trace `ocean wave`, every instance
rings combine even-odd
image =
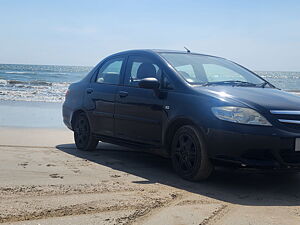
[[[53,76],[58,76],[59,77],[61,75],[68,75],[71,73],[59,72],[54,72],[50,74]]]
[[[85,67],[41,65],[31,65],[9,64],[0,64],[0,100],[42,101],[47,102],[62,102],[64,98],[67,89],[70,84],[79,80],[86,75],[91,68]]]
[[[35,74],[35,72],[29,71],[31,72],[27,71],[26,72],[24,71],[5,71],[4,74]]]
[[[68,87],[67,85],[61,86],[29,86],[19,85],[21,86],[16,86],[12,87],[6,86],[0,89],[0,100],[26,101],[33,101],[54,102],[62,102],[64,99],[65,94]]]
[[[8,84],[7,80],[0,79],[0,86],[7,85]]]
[[[38,86],[52,86],[53,84],[52,82],[40,81],[27,81],[11,80],[0,80],[0,85],[4,85],[8,86],[6,85],[15,86],[21,85]]]
[[[63,102],[64,100],[64,94],[63,92],[59,93],[47,93],[36,91],[30,91],[12,90],[1,90],[0,93],[0,100],[19,101],[25,101],[43,102]]]
[[[30,81],[29,84],[31,85],[46,86],[51,86],[54,84],[52,82],[40,81]]]
[[[298,90],[293,90],[291,91],[287,91],[290,93],[295,95],[300,96],[300,91]]]

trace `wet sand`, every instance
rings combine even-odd
[[[0,101],[0,127],[8,127],[39,128],[64,128],[62,117],[62,103],[37,102],[15,101]]]
[[[78,151],[74,146],[71,131],[64,129],[30,128],[0,128],[0,223],[9,224],[113,224],[197,224],[205,225],[212,224],[232,225],[267,224],[293,225],[300,224],[300,176],[251,174],[243,172],[218,170],[208,181],[194,183],[183,180],[173,173],[170,162],[166,159],[147,153],[103,143],[99,143],[97,151],[87,152]]]

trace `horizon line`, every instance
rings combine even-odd
[[[75,67],[92,67],[92,68],[96,66],[98,64],[92,65],[75,65],[59,64],[39,64],[23,63],[1,63],[0,61],[0,65],[24,65],[41,66],[58,66]],[[251,71],[258,72],[300,72],[300,68],[299,70],[268,70],[254,69],[250,69]]]

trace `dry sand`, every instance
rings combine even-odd
[[[0,128],[0,223],[7,224],[73,224],[165,224],[197,224],[206,225],[210,224],[227,225],[273,224],[284,225],[300,225],[300,176],[268,175],[251,174],[236,172],[217,171],[208,181],[195,183],[185,181],[175,175],[168,160],[157,156],[107,144],[100,143],[96,152],[82,152],[75,149],[70,131],[64,129],[10,128]]]

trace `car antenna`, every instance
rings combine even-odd
[[[191,52],[187,47],[183,47],[186,49],[187,53],[191,53]]]

